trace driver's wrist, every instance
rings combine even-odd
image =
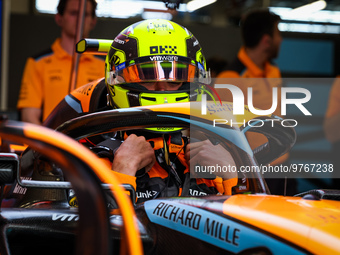
[[[137,171],[137,166],[131,162],[126,162],[124,163],[118,162],[114,160],[112,165],[112,169],[113,171],[128,175],[132,176],[136,176],[135,175]]]

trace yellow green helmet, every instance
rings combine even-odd
[[[210,82],[209,74],[206,69],[206,62],[200,44],[193,34],[184,27],[174,22],[160,19],[154,19],[141,21],[131,25],[122,31],[114,40],[106,57],[106,68],[105,79],[108,90],[111,105],[116,108],[126,108],[134,106],[138,106],[158,104],[191,101],[199,99],[202,86]],[[158,82],[160,81],[182,83],[182,85],[177,91],[154,91],[148,90],[140,83],[151,82]]]

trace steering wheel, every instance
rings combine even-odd
[[[236,165],[253,164],[257,164],[253,153],[243,133],[228,126],[222,127],[213,127],[211,121],[197,117],[191,116],[187,114],[168,111],[161,107],[158,110],[156,105],[152,107],[137,107],[125,109],[117,109],[94,113],[79,117],[66,122],[58,127],[57,130],[77,140],[94,135],[99,134],[117,131],[123,131],[135,129],[141,129],[153,127],[179,127],[200,130],[209,135],[232,145],[230,149],[235,161]],[[277,131],[271,133],[267,130],[262,132],[269,137],[270,150],[259,150],[261,157],[265,159],[261,162],[277,157],[287,152],[293,145],[295,141],[295,132],[293,128],[283,128],[277,127]],[[258,179],[258,183],[254,186],[257,192],[267,193],[268,189],[260,173],[252,173],[254,179]],[[272,148],[280,148],[276,151]]]
[[[126,198],[126,196],[115,177],[113,173],[99,158],[89,150],[74,140],[60,133],[44,127],[26,123],[13,121],[0,121],[0,136],[7,141],[22,143],[26,144],[63,168],[67,177],[76,193],[79,205],[79,227],[76,245],[76,254],[111,254],[112,249],[111,245],[109,213],[107,207],[105,194],[102,189],[100,180],[106,183],[112,184],[111,189],[119,207],[124,221],[125,247],[123,249],[127,250],[131,254],[142,254],[142,244],[134,222],[134,210],[130,200]]]

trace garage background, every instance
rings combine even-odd
[[[0,0],[1,16],[1,48],[1,106],[0,111],[7,114],[11,119],[18,119],[16,108],[22,73],[27,57],[34,55],[48,48],[59,34],[59,29],[55,23],[53,14],[42,13],[36,10],[36,0]],[[325,22],[284,20],[285,25],[282,30],[283,40],[279,57],[275,61],[282,73],[282,77],[297,78],[333,78],[340,73],[340,23]],[[242,13],[256,7],[277,7],[294,8],[313,1],[291,1],[219,0],[212,4],[190,13],[186,12],[179,12],[171,19],[185,26],[199,39],[207,59],[217,56],[226,60],[230,63],[237,53],[242,43],[238,26]],[[299,119],[299,124],[296,130],[298,134],[297,145],[292,149],[290,162],[307,163],[312,159],[322,163],[330,163],[329,155],[331,148],[329,142],[325,140],[322,128],[323,119],[327,106],[330,86],[316,81],[303,85],[312,92],[312,100],[319,102],[313,109],[313,116],[305,118],[292,110],[291,117]],[[141,14],[136,16],[124,19],[105,17],[99,17],[95,30],[91,34],[92,38],[112,39],[125,27],[142,19]],[[317,187],[328,187],[332,182],[331,178],[319,179],[299,180],[299,191]],[[340,1],[327,1],[326,11],[335,11],[340,10]],[[304,25],[303,31],[298,31],[297,26],[292,24]],[[328,31],[327,26],[332,26],[332,32]],[[183,0],[184,5],[190,1]]]

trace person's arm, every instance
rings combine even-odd
[[[116,171],[114,171],[114,173],[119,182],[125,184],[129,184],[133,186],[136,191],[136,177],[134,176],[123,174]],[[104,157],[100,157],[103,162],[110,168],[112,168],[112,163],[109,158]]]
[[[114,158],[112,165],[112,170],[119,173],[127,175],[134,176],[139,169],[145,168],[146,173],[151,169],[154,164],[156,160],[153,148],[149,142],[147,142],[143,136],[137,136],[131,133],[128,137],[117,150],[115,153]]]
[[[154,151],[150,143],[146,141],[142,135],[138,137],[132,133],[119,147],[114,154],[113,162],[107,157],[101,157],[104,163],[108,166],[113,170],[116,177],[120,183],[132,185],[136,191],[136,179],[135,175],[138,170],[145,168],[146,172],[150,170],[156,161]]]
[[[28,122],[35,124],[41,125],[41,118],[42,110],[39,108],[22,108],[21,111],[21,121]]]
[[[229,171],[214,172],[213,174],[222,178],[223,194],[226,195],[232,195],[232,187],[237,185],[238,179],[238,175],[236,169],[236,165],[230,153],[224,148],[219,144],[214,146],[209,139],[202,141],[188,144],[186,150],[185,155],[186,159],[191,166],[201,165],[199,166],[220,166],[220,169],[229,169]],[[198,177],[196,173],[192,173]]]
[[[212,173],[224,179],[222,183],[224,190],[224,195],[231,195],[231,188],[237,184],[238,176],[235,163],[230,153],[223,147],[219,144],[214,146],[208,139],[203,141],[188,144],[186,150],[185,155],[186,159],[191,166],[201,165],[199,166],[220,166],[220,169],[229,169],[229,171],[217,171]],[[198,177],[196,173],[194,173]]]

